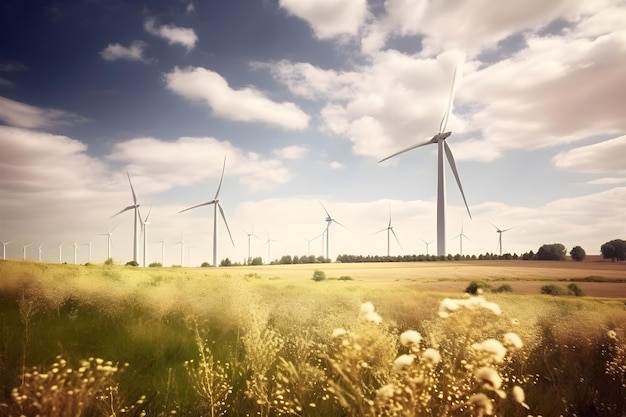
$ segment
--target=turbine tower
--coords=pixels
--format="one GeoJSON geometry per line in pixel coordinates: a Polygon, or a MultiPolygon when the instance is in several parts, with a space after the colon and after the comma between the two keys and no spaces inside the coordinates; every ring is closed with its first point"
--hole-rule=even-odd
{"type": "Polygon", "coordinates": [[[163,240],[156,243],[160,243],[162,247],[161,254],[161,265],[164,266],[164,247],[167,241],[163,240]]]}
{"type": "Polygon", "coordinates": [[[325,220],[327,224],[324,232],[326,235],[326,244],[325,248],[326,252],[326,259],[330,259],[329,254],[329,230],[330,226],[333,222],[345,228],[343,225],[331,217],[329,213],[324,206],[320,200],[320,203],[322,206],[327,216],[325,220]]]}
{"type": "Polygon", "coordinates": [[[463,242],[463,238],[470,240],[463,232],[463,223],[462,225],[460,234],[457,235],[453,238],[457,238],[457,236],[460,240],[460,254],[462,257],[463,253],[463,248],[462,244],[463,242]]]}
{"type": "Polygon", "coordinates": [[[140,212],[139,213],[139,217],[141,224],[141,233],[143,233],[143,267],[146,267],[147,249],[147,226],[151,224],[148,220],[151,212],[152,207],[150,207],[148,214],[147,214],[145,219],[142,219],[140,212]]]}
{"type": "Polygon", "coordinates": [[[107,247],[108,245],[107,260],[110,259],[111,259],[112,239],[112,234],[119,226],[119,224],[118,224],[110,231],[104,234],[98,234],[100,235],[107,236],[107,247]]]}
{"type": "Polygon", "coordinates": [[[62,262],[62,249],[63,243],[61,243],[58,248],[59,250],[59,264],[63,263],[62,262]]]}
{"type": "Polygon", "coordinates": [[[446,240],[445,235],[445,208],[446,204],[445,193],[445,178],[444,151],[451,169],[454,175],[469,215],[471,220],[471,215],[462,187],[454,159],[453,155],[446,141],[452,132],[446,130],[448,120],[452,109],[454,92],[456,81],[456,68],[455,70],[447,108],[441,121],[439,132],[430,139],[397,152],[379,161],[379,163],[396,156],[416,148],[431,144],[437,144],[438,148],[438,176],[437,199],[437,252],[439,256],[446,256],[446,251],[445,244],[446,240]]]}
{"type": "Polygon", "coordinates": [[[30,246],[31,244],[32,246],[32,243],[28,243],[30,244],[23,245],[23,260],[26,260],[26,248],[30,246]]]}
{"type": "Polygon", "coordinates": [[[183,262],[184,250],[184,245],[183,238],[181,235],[181,240],[173,245],[174,246],[178,245],[179,243],[181,246],[181,261],[180,266],[182,267],[184,266],[183,262]]]}
{"type": "Polygon", "coordinates": [[[42,260],[42,255],[43,251],[42,249],[42,245],[40,242],[40,245],[38,247],[38,261],[41,262],[42,260]]]}
{"type": "Polygon", "coordinates": [[[218,208],[232,242],[234,248],[234,242],[226,220],[224,212],[219,202],[219,194],[221,187],[223,179],[224,173],[225,168],[226,158],[224,158],[223,168],[221,178],[218,186],[217,191],[213,200],[190,207],[185,209],[178,212],[181,213],[198,207],[210,205],[214,205],[213,232],[213,266],[217,266],[217,212],[218,208]]]}
{"type": "Polygon", "coordinates": [[[89,248],[88,262],[91,263],[92,257],[92,241],[90,241],[87,243],[81,244],[84,246],[88,246],[89,248]]]}
{"type": "MultiPolygon", "coordinates": [[[[248,240],[248,253],[247,262],[250,262],[251,258],[250,244],[251,238],[252,236],[257,237],[253,232],[253,231],[251,233],[246,231],[243,232],[246,233],[248,240]]],[[[253,228],[251,229],[253,230],[253,228]]]]}
{"type": "Polygon", "coordinates": [[[502,230],[494,224],[490,222],[489,223],[497,229],[496,230],[499,235],[498,240],[498,245],[496,249],[497,251],[499,247],[499,255],[502,256],[502,234],[507,231],[512,229],[510,228],[502,230]]]}
{"type": "Polygon", "coordinates": [[[74,249],[74,264],[77,264],[77,241],[75,240],[73,245],[74,249]]]}
{"type": "Polygon", "coordinates": [[[276,242],[276,240],[271,239],[269,234],[270,233],[266,231],[267,236],[267,240],[264,244],[268,245],[268,255],[267,264],[269,265],[271,262],[271,242],[276,242]]]}
{"type": "Polygon", "coordinates": [[[130,185],[130,190],[133,194],[133,204],[121,210],[113,215],[114,217],[125,212],[129,210],[135,210],[135,219],[133,229],[133,261],[137,262],[137,218],[139,215],[139,204],[137,204],[137,197],[135,194],[135,189],[133,188],[133,184],[130,180],[130,175],[127,171],[126,175],[128,176],[128,182],[130,185]]]}
{"type": "Polygon", "coordinates": [[[3,260],[6,260],[6,246],[13,242],[13,240],[5,242],[0,241],[2,243],[3,247],[3,260]]]}
{"type": "Polygon", "coordinates": [[[391,224],[391,209],[389,204],[389,222],[387,227],[376,232],[374,233],[379,233],[385,231],[386,229],[387,233],[387,257],[391,256],[390,255],[390,234],[394,234],[393,235],[400,248],[402,248],[400,243],[395,233],[391,224]]]}

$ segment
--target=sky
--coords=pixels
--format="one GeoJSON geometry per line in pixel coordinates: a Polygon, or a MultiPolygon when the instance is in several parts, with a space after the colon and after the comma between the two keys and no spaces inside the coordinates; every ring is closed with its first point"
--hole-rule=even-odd
{"type": "MultiPolygon", "coordinates": [[[[387,255],[387,225],[393,226],[389,251],[393,255],[436,252],[437,145],[423,146],[381,163],[377,162],[401,149],[426,141],[439,132],[456,72],[453,108],[446,128],[453,133],[448,139],[471,215],[470,219],[450,167],[446,164],[446,253],[459,254],[462,233],[463,255],[499,252],[497,228],[510,229],[502,234],[503,252],[523,254],[546,243],[562,243],[569,251],[575,244],[596,255],[605,241],[626,237],[626,1],[569,0],[509,2],[439,0],[158,0],[154,1],[88,0],[37,2],[6,0],[0,6],[0,237],[8,258],[86,263],[106,260],[109,231],[114,261],[122,263],[133,259],[133,209],[113,216],[133,202],[129,176],[143,217],[148,216],[146,261],[193,266],[212,261],[214,204],[178,212],[214,199],[217,190],[234,246],[221,217],[218,222],[218,260],[244,261],[248,255],[273,260],[286,255],[322,255],[327,212],[338,222],[329,227],[329,254],[387,255]]],[[[139,243],[139,263],[143,258],[143,233],[139,243]]]]}

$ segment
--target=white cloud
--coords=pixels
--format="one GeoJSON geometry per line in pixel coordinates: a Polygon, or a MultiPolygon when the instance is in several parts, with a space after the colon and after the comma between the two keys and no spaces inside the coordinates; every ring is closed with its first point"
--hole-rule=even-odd
{"type": "Polygon", "coordinates": [[[329,167],[334,170],[342,169],[345,168],[344,164],[340,163],[342,162],[335,161],[331,161],[329,164],[329,167]]]}
{"type": "Polygon", "coordinates": [[[626,135],[612,139],[603,141],[598,143],[561,152],[553,158],[553,162],[557,168],[569,171],[588,173],[626,173],[626,161],[624,157],[626,154],[626,135]]]}
{"type": "Polygon", "coordinates": [[[310,117],[292,102],[274,102],[263,93],[253,87],[247,87],[237,90],[230,87],[225,79],[217,73],[201,67],[190,67],[183,69],[176,67],[172,72],[165,74],[166,85],[170,90],[190,100],[204,102],[209,105],[215,114],[220,117],[231,120],[250,122],[261,122],[290,130],[302,130],[307,127],[310,117]]]}
{"type": "Polygon", "coordinates": [[[188,51],[194,48],[198,39],[198,38],[194,30],[189,28],[181,28],[174,25],[157,25],[156,20],[152,18],[147,18],[144,22],[144,29],[149,33],[167,40],[170,45],[177,44],[184,46],[188,51]]]}
{"type": "Polygon", "coordinates": [[[622,178],[609,177],[605,178],[602,178],[594,180],[588,181],[587,184],[594,185],[614,185],[626,183],[626,177],[622,178]]]}
{"type": "Polygon", "coordinates": [[[149,62],[144,55],[146,44],[141,41],[135,41],[128,47],[123,46],[118,43],[110,44],[104,49],[100,51],[100,55],[104,60],[113,61],[121,59],[123,60],[149,62]]]}
{"type": "Polygon", "coordinates": [[[186,186],[208,178],[220,178],[224,157],[226,157],[225,177],[239,177],[239,182],[251,191],[271,189],[288,181],[291,175],[279,160],[262,158],[259,154],[247,153],[227,142],[208,137],[183,137],[171,142],[147,137],[133,139],[116,144],[108,158],[125,163],[127,168],[133,175],[144,177],[146,182],[145,186],[148,191],[162,191],[175,186],[186,186]]]}
{"type": "Polygon", "coordinates": [[[0,119],[12,126],[33,129],[72,124],[78,123],[86,121],[86,119],[73,113],[61,110],[40,108],[2,97],[0,97],[0,119]]]}
{"type": "Polygon", "coordinates": [[[283,148],[275,150],[274,153],[281,158],[286,159],[302,159],[307,153],[309,149],[305,146],[293,145],[291,146],[287,146],[283,148]]]}
{"type": "Polygon", "coordinates": [[[316,36],[321,39],[326,39],[336,37],[342,35],[356,35],[359,28],[367,16],[367,0],[279,0],[279,5],[289,13],[306,21],[312,28],[316,36]]]}

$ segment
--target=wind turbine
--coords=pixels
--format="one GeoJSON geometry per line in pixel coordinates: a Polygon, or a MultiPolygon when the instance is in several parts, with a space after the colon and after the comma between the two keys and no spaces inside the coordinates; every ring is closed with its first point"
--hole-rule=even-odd
{"type": "Polygon", "coordinates": [[[374,233],[379,233],[385,231],[386,229],[387,233],[387,255],[389,258],[390,254],[390,234],[394,234],[393,235],[400,248],[402,248],[400,243],[395,233],[391,224],[391,209],[389,205],[389,222],[387,227],[376,232],[374,233]]]}
{"type": "Polygon", "coordinates": [[[499,249],[499,255],[502,256],[502,234],[507,231],[513,229],[511,228],[510,228],[502,230],[494,224],[488,221],[494,228],[496,228],[497,232],[499,235],[498,242],[498,246],[496,249],[500,248],[499,249]]]}
{"type": "Polygon", "coordinates": [[[462,225],[460,234],[457,235],[453,238],[457,238],[457,236],[460,240],[460,254],[462,257],[463,253],[463,249],[462,251],[463,245],[462,247],[463,238],[470,240],[463,232],[463,223],[462,225]]]}
{"type": "Polygon", "coordinates": [[[469,215],[471,220],[471,215],[462,187],[454,159],[453,155],[446,141],[452,132],[446,132],[447,123],[452,109],[454,92],[456,81],[456,68],[455,70],[447,108],[441,121],[439,132],[430,139],[424,142],[416,144],[395,153],[379,161],[379,163],[396,156],[416,148],[431,144],[437,144],[438,148],[438,176],[437,199],[437,251],[439,256],[446,256],[445,240],[445,208],[446,204],[445,193],[445,180],[444,151],[450,167],[454,175],[469,215]]]}
{"type": "Polygon", "coordinates": [[[43,254],[42,245],[40,242],[40,245],[38,247],[38,261],[41,262],[42,258],[42,252],[43,254]]]}
{"type": "Polygon", "coordinates": [[[267,264],[269,265],[271,262],[271,258],[270,254],[271,248],[271,242],[276,242],[276,240],[271,239],[269,234],[270,233],[266,231],[267,236],[267,240],[264,244],[268,245],[268,255],[267,264]]]}
{"type": "Polygon", "coordinates": [[[26,260],[26,248],[30,246],[31,244],[32,246],[32,243],[28,243],[30,244],[23,245],[23,260],[26,260]]]}
{"type": "Polygon", "coordinates": [[[62,249],[63,243],[62,241],[58,248],[59,250],[59,264],[63,263],[62,262],[62,249]]]}
{"type": "Polygon", "coordinates": [[[184,245],[183,238],[181,235],[181,240],[173,245],[174,246],[178,245],[179,243],[181,246],[181,262],[180,266],[183,267],[183,259],[184,245]]]}
{"type": "Polygon", "coordinates": [[[429,244],[433,243],[434,241],[427,242],[426,240],[422,239],[421,240],[425,243],[426,247],[426,255],[429,255],[429,244]]]}
{"type": "Polygon", "coordinates": [[[74,264],[77,264],[77,241],[75,240],[73,245],[74,249],[74,264]]]}
{"type": "Polygon", "coordinates": [[[164,245],[167,243],[165,242],[167,241],[163,240],[156,243],[160,243],[162,247],[161,254],[161,264],[163,267],[164,263],[164,245]]]}
{"type": "Polygon", "coordinates": [[[151,224],[148,220],[151,212],[152,207],[150,207],[148,214],[147,214],[145,219],[142,219],[139,211],[139,217],[141,224],[141,233],[143,233],[143,267],[146,267],[147,249],[147,226],[151,224]]]}
{"type": "Polygon", "coordinates": [[[248,238],[248,256],[247,260],[249,263],[251,259],[250,244],[250,238],[253,236],[259,238],[252,232],[250,233],[246,231],[243,232],[246,233],[246,234],[248,238]]]}
{"type": "Polygon", "coordinates": [[[111,257],[112,239],[112,234],[119,226],[119,224],[118,224],[110,231],[104,234],[98,234],[100,235],[107,236],[108,249],[107,256],[107,260],[112,258],[111,257]]]}
{"type": "Polygon", "coordinates": [[[329,256],[329,230],[330,226],[333,222],[345,228],[343,225],[331,217],[329,213],[324,206],[320,200],[320,203],[325,211],[327,216],[325,221],[327,222],[326,229],[325,227],[326,241],[326,259],[330,259],[329,256]]]}
{"type": "Polygon", "coordinates": [[[229,235],[234,248],[234,242],[231,234],[225,217],[224,212],[220,204],[218,199],[223,179],[224,173],[225,168],[226,158],[224,158],[223,168],[220,181],[218,186],[217,191],[213,200],[190,207],[185,209],[178,212],[181,213],[198,207],[210,205],[214,205],[213,234],[213,265],[217,267],[217,210],[219,209],[220,213],[225,225],[229,235]]]}
{"type": "Polygon", "coordinates": [[[0,241],[3,245],[3,260],[6,260],[6,246],[13,242],[13,240],[5,242],[0,241]]]}
{"type": "Polygon", "coordinates": [[[91,263],[92,257],[92,241],[90,241],[87,243],[82,244],[83,246],[87,246],[89,247],[89,251],[88,262],[91,263]]]}
{"type": "Polygon", "coordinates": [[[134,231],[133,240],[133,261],[137,263],[137,252],[138,240],[137,229],[138,209],[140,205],[138,204],[135,192],[128,172],[127,174],[133,198],[133,204],[123,209],[111,217],[114,217],[126,211],[134,209],[134,224],[133,233],[134,231]]]}

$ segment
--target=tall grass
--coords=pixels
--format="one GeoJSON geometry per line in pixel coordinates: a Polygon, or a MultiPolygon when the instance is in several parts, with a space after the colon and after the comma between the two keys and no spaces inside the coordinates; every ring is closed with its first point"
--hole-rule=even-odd
{"type": "Polygon", "coordinates": [[[491,293],[488,300],[447,293],[421,293],[389,282],[323,281],[275,277],[265,278],[260,274],[208,275],[205,271],[164,268],[139,269],[116,266],[62,266],[0,261],[0,415],[44,415],[43,408],[25,406],[45,398],[57,404],[58,415],[113,415],[356,416],[487,415],[491,412],[508,415],[587,415],[616,416],[625,415],[625,312],[621,301],[491,293]],[[92,369],[94,358],[106,358],[117,372],[64,381],[62,397],[35,377],[61,368],[59,354],[74,376],[92,369]]]}

